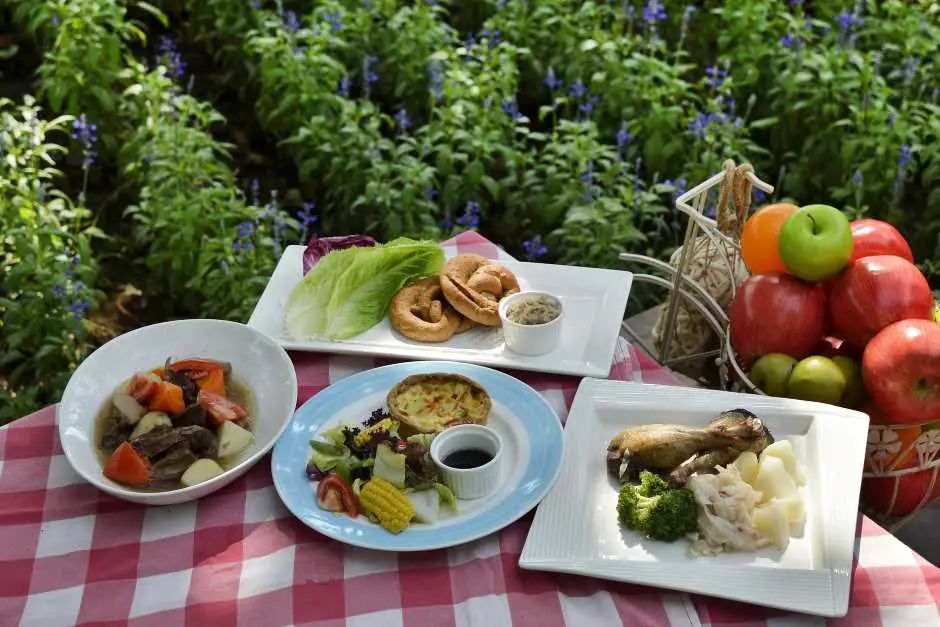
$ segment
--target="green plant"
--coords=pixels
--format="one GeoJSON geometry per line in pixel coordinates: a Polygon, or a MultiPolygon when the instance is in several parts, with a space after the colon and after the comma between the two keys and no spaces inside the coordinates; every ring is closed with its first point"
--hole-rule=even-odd
{"type": "MultiPolygon", "coordinates": [[[[20,3],[14,11],[14,18],[45,46],[44,60],[38,71],[39,83],[39,96],[48,102],[53,111],[75,113],[80,111],[97,120],[111,120],[119,108],[125,55],[129,46],[146,43],[146,37],[139,23],[128,19],[125,4],[116,0],[57,0],[41,1],[29,0],[20,3]]],[[[134,1],[131,6],[149,13],[166,24],[164,15],[149,3],[134,1]]],[[[113,140],[114,128],[101,136],[109,146],[113,140]]]]}
{"type": "Polygon", "coordinates": [[[84,321],[100,295],[95,288],[98,270],[92,246],[93,239],[102,235],[91,223],[91,213],[83,205],[74,203],[54,187],[54,180],[61,175],[56,168],[56,157],[65,154],[65,147],[53,140],[56,135],[62,140],[66,125],[71,121],[85,149],[85,168],[90,166],[93,131],[88,122],[64,116],[44,121],[36,102],[27,95],[20,106],[7,99],[0,99],[0,277],[0,424],[58,399],[69,376],[91,347],[84,321]]]}

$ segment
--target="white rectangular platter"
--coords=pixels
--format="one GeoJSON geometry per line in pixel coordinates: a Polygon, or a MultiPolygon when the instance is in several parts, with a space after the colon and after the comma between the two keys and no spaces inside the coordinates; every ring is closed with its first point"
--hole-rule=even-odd
{"type": "Polygon", "coordinates": [[[765,396],[585,378],[581,381],[565,429],[565,458],[557,483],[539,506],[519,561],[521,568],[569,573],[655,586],[823,616],[844,616],[848,608],[859,494],[868,427],[868,415],[824,404],[765,396]],[[617,486],[606,470],[605,449],[610,439],[624,429],[645,424],[669,423],[703,427],[725,409],[746,408],[760,417],[776,439],[790,439],[807,480],[803,490],[808,518],[802,536],[792,538],[787,549],[690,558],[685,539],[670,544],[645,540],[633,532],[621,528],[616,515],[617,486]]]}
{"type": "Polygon", "coordinates": [[[302,277],[303,246],[295,245],[286,249],[247,324],[270,336],[286,349],[292,350],[392,357],[423,360],[449,360],[498,367],[560,374],[606,378],[609,373],[632,282],[632,274],[624,271],[499,260],[500,264],[515,273],[523,290],[543,290],[558,296],[565,310],[561,343],[558,349],[546,355],[528,356],[517,354],[505,348],[501,329],[478,327],[440,344],[422,343],[401,336],[392,329],[387,319],[360,335],[343,341],[313,340],[296,340],[285,337],[283,330],[283,310],[289,296],[302,277]]]}

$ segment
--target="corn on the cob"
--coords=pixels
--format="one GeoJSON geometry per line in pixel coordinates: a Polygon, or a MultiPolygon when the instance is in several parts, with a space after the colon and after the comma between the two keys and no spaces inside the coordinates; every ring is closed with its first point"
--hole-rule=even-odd
{"type": "Polygon", "coordinates": [[[355,436],[354,441],[355,445],[361,447],[365,445],[370,439],[373,434],[379,431],[390,431],[393,425],[393,421],[389,418],[386,418],[360,432],[355,436]]]}
{"type": "Polygon", "coordinates": [[[396,534],[402,531],[408,524],[414,515],[414,509],[407,497],[390,483],[380,477],[374,477],[362,487],[359,497],[362,508],[376,516],[381,526],[391,532],[396,534]]]}

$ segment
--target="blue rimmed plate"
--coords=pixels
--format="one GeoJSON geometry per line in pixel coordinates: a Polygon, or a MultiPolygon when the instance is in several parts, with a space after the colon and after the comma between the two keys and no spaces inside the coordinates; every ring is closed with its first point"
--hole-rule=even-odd
{"type": "Polygon", "coordinates": [[[469,542],[497,531],[517,520],[536,506],[552,486],[558,476],[564,453],[563,429],[552,408],[535,390],[510,375],[478,365],[439,361],[423,361],[389,365],[353,375],[323,390],[298,409],[286,431],[274,448],[272,466],[275,487],[286,507],[305,524],[324,535],[355,546],[385,551],[414,551],[438,549],[469,542]],[[492,398],[493,407],[488,424],[503,438],[504,454],[500,487],[487,498],[458,502],[457,514],[446,514],[434,525],[413,524],[397,536],[361,516],[355,519],[322,510],[316,503],[315,484],[305,476],[305,467],[310,455],[309,441],[321,431],[341,422],[361,422],[375,409],[385,406],[386,393],[408,375],[432,372],[454,373],[469,377],[485,388],[492,398]]]}

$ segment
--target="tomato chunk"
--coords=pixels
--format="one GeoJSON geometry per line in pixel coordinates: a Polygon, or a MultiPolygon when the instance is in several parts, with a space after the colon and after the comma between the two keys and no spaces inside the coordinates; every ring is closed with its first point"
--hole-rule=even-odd
{"type": "Polygon", "coordinates": [[[127,393],[140,403],[145,404],[150,400],[159,388],[161,380],[156,374],[149,373],[135,373],[128,384],[127,393]]]}
{"type": "Polygon", "coordinates": [[[319,483],[317,493],[318,505],[324,510],[344,513],[353,518],[357,517],[360,512],[359,500],[348,484],[338,475],[332,473],[319,483]]]}
{"type": "Polygon", "coordinates": [[[174,372],[189,371],[202,371],[207,372],[217,368],[227,369],[228,364],[214,360],[198,358],[191,358],[177,361],[168,365],[168,369],[174,372]]]}
{"type": "Polygon", "coordinates": [[[108,459],[104,469],[104,475],[112,480],[131,485],[138,485],[147,483],[151,476],[151,467],[147,459],[142,456],[127,442],[123,442],[108,459]]]}
{"type": "Polygon", "coordinates": [[[206,409],[213,422],[218,426],[229,420],[238,420],[247,416],[248,412],[238,404],[222,395],[213,393],[204,389],[200,389],[197,398],[197,403],[206,409]]]}

